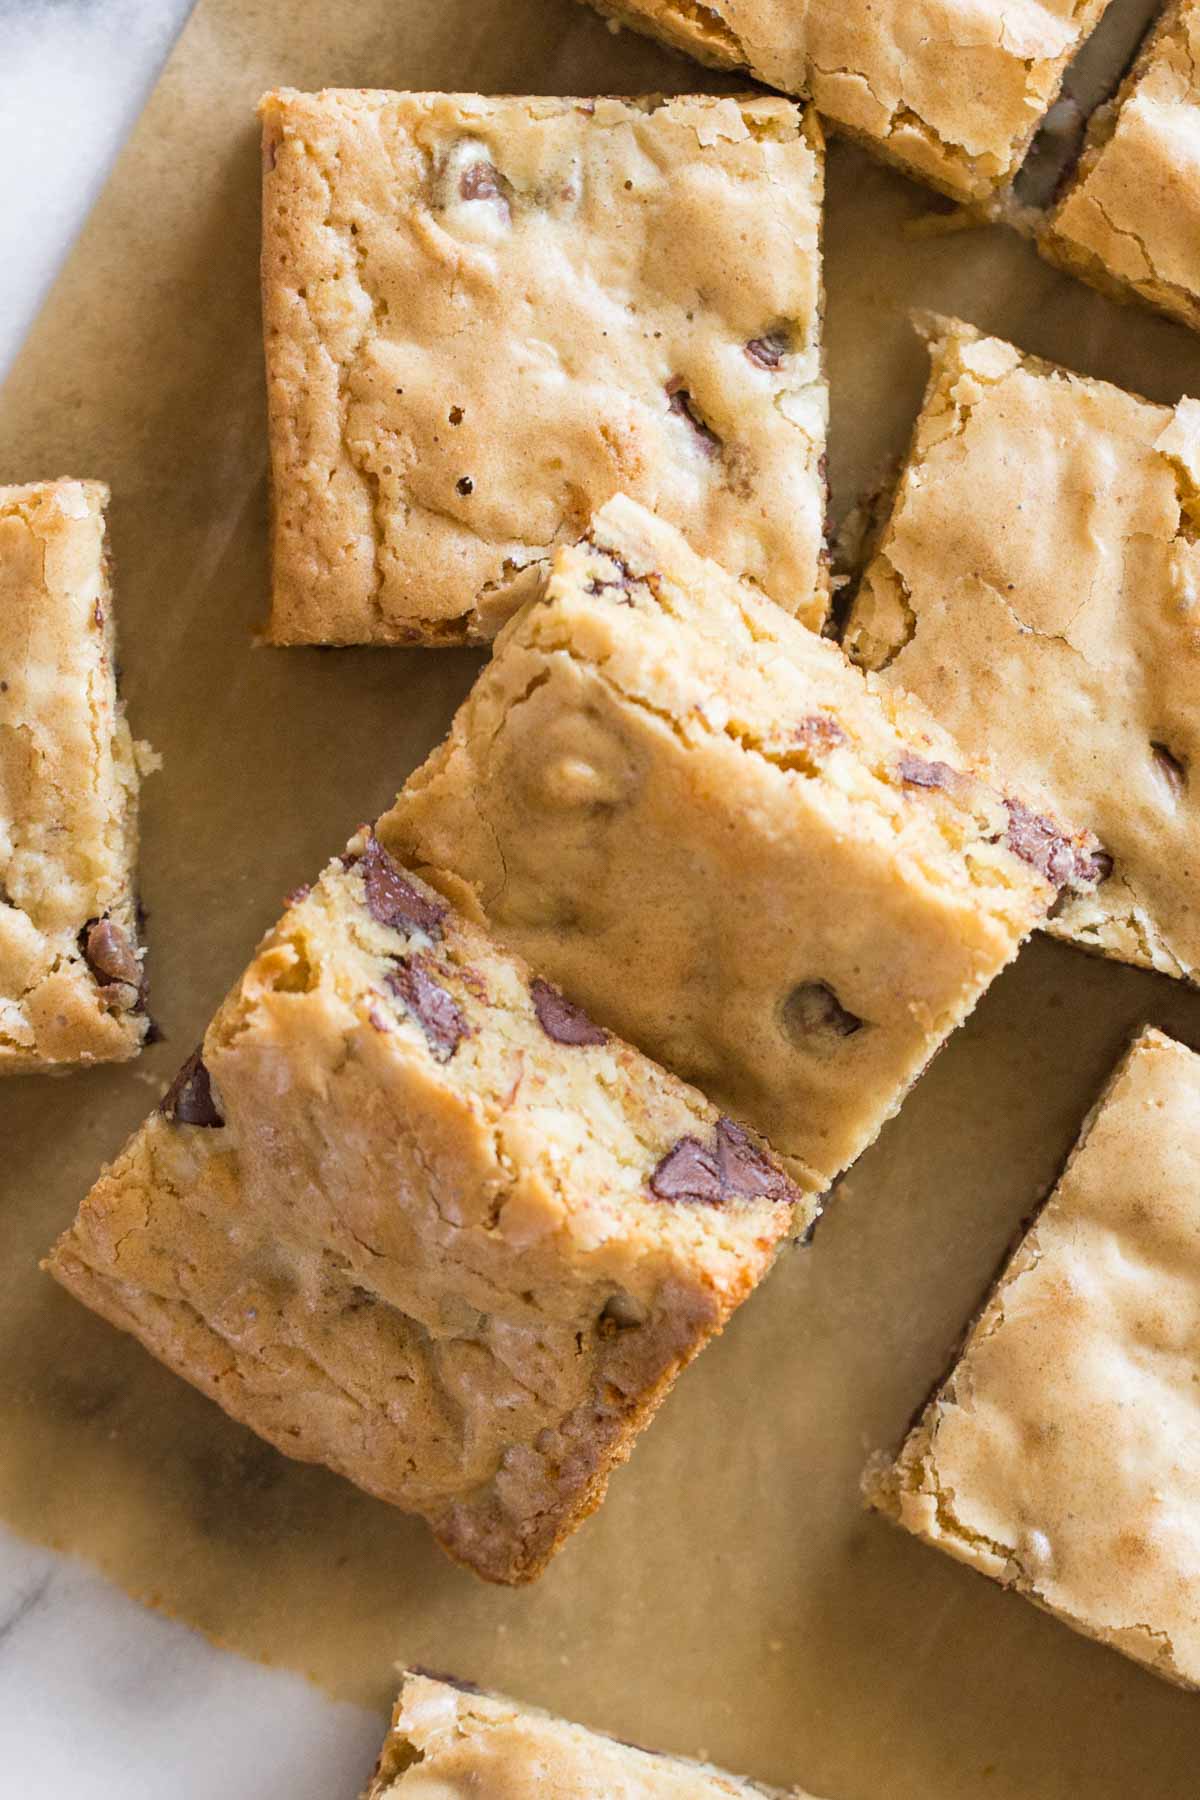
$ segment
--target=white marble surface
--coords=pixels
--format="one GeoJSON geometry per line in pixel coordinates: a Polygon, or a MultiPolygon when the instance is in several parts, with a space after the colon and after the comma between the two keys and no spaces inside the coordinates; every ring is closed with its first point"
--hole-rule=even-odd
{"type": "MultiPolygon", "coordinates": [[[[0,1527],[0,1800],[240,1800],[354,1800],[382,1737],[383,1720],[353,1708],[334,1705],[302,1681],[213,1649],[197,1634],[143,1610],[80,1563],[23,1543],[0,1527]]],[[[0,376],[16,352],[188,12],[192,0],[0,0],[0,376]]]]}

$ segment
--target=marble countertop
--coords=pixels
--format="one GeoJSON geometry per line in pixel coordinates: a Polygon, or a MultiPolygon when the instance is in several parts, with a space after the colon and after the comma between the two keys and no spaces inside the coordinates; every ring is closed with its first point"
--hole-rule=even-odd
{"type": "MultiPolygon", "coordinates": [[[[296,1677],[261,1668],[215,1649],[197,1634],[142,1609],[84,1565],[22,1542],[0,1528],[0,1739],[5,1755],[0,1792],[17,1800],[162,1800],[352,1800],[360,1791],[383,1734],[382,1718],[329,1700],[296,1677]]],[[[0,0],[0,279],[0,376],[7,370],[189,11],[191,0],[0,0]]]]}

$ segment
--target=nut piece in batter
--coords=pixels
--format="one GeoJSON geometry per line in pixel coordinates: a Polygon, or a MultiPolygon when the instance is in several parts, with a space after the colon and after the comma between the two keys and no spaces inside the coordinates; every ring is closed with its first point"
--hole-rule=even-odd
{"type": "Polygon", "coordinates": [[[1200,1685],[1200,1410],[1195,1350],[1200,1332],[1200,1056],[1152,1029],[1131,1047],[1085,1127],[1060,1182],[1006,1269],[949,1377],[891,1464],[868,1471],[870,1502],[915,1534],[1040,1604],[1076,1630],[1110,1645],[1184,1686],[1200,1685]]]}
{"type": "Polygon", "coordinates": [[[845,639],[849,652],[885,684],[919,697],[974,758],[992,758],[1051,810],[1091,828],[1101,844],[1107,876],[1092,894],[1067,898],[1048,928],[1057,936],[1123,961],[1195,980],[1200,969],[1200,710],[1200,401],[1185,399],[1171,409],[1045,363],[955,321],[931,322],[931,381],[889,521],[851,613],[845,639]]]}
{"type": "Polygon", "coordinates": [[[710,0],[593,0],[599,10],[718,67],[742,68],[772,87],[811,99],[830,122],[907,172],[960,200],[985,200],[1013,179],[1040,123],[1057,96],[1068,64],[1102,16],[1110,0],[710,0]]]}
{"type": "Polygon", "coordinates": [[[0,1075],[127,1059],[138,1053],[148,1029],[134,885],[137,838],[138,765],[114,679],[115,625],[103,518],[109,491],[102,483],[66,479],[0,489],[0,1075]]]}
{"type": "Polygon", "coordinates": [[[565,1537],[600,1503],[608,1479],[675,1379],[769,1268],[777,1243],[807,1217],[779,1166],[747,1132],[604,1030],[398,866],[364,833],[274,928],[157,1111],[99,1180],[47,1265],[61,1283],[286,1454],[329,1466],[378,1497],[426,1518],[447,1553],[488,1579],[515,1584],[536,1576],[565,1537]]]}
{"type": "Polygon", "coordinates": [[[829,599],[823,540],[827,395],[821,360],[822,137],[814,119],[779,97],[499,98],[353,91],[270,93],[261,104],[264,138],[264,303],[273,493],[273,643],[446,643],[489,637],[537,584],[556,545],[579,537],[594,509],[619,489],[635,494],[809,625],[821,626],[829,599]]]}
{"type": "Polygon", "coordinates": [[[1118,299],[1138,299],[1200,330],[1200,0],[1175,0],[1149,37],[1131,73],[1114,101],[1096,112],[1075,177],[1041,235],[1040,247],[1047,258],[1118,299]]]}
{"type": "Polygon", "coordinates": [[[376,1773],[363,1800],[485,1800],[668,1800],[727,1800],[764,1795],[773,1800],[811,1800],[798,1789],[783,1791],[749,1782],[708,1765],[632,1746],[445,1676],[407,1671],[376,1773]]]}
{"type": "Polygon", "coordinates": [[[677,530],[620,496],[594,519],[588,538],[558,553],[546,593],[510,623],[441,746],[413,776],[377,829],[384,840],[608,1026],[684,1077],[773,1144],[804,1189],[819,1194],[873,1139],[925,1065],[1051,905],[1060,887],[1094,880],[1092,847],[1008,790],[976,780],[970,761],[922,708],[867,678],[840,651],[689,548],[677,530]]]}

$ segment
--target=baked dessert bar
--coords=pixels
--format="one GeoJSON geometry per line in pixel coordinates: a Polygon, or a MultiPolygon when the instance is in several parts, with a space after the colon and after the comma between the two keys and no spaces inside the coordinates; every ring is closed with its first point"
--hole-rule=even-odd
{"type": "Polygon", "coordinates": [[[1066,1623],[1187,1686],[1200,1685],[1200,1535],[1200,1416],[1195,1353],[1200,1317],[1200,1055],[1149,1029],[1127,1054],[1087,1123],[1057,1188],[1025,1237],[976,1323],[952,1372],[909,1436],[894,1464],[868,1473],[871,1502],[910,1531],[1039,1603],[1066,1623]]]}
{"type": "Polygon", "coordinates": [[[541,577],[554,544],[579,536],[594,508],[621,488],[643,498],[810,625],[821,626],[828,603],[823,541],[827,396],[821,361],[821,217],[824,150],[815,120],[781,98],[553,99],[331,91],[315,95],[280,91],[262,100],[265,166],[263,276],[274,514],[273,643],[443,643],[489,637],[541,577]]]}
{"type": "Polygon", "coordinates": [[[776,1164],[744,1130],[610,1035],[398,866],[364,833],[269,934],[160,1107],[99,1181],[47,1264],[65,1286],[289,1456],[325,1463],[380,1498],[427,1518],[444,1549],[484,1577],[505,1583],[530,1580],[589,1511],[676,1377],[766,1272],[798,1199],[776,1164]]]}
{"type": "Polygon", "coordinates": [[[710,1094],[725,1111],[767,1136],[806,1191],[819,1194],[871,1141],[926,1063],[1053,902],[1060,882],[1092,880],[1089,846],[973,777],[958,748],[920,708],[865,678],[840,651],[690,549],[676,530],[622,496],[600,511],[584,541],[558,551],[546,593],[509,624],[441,746],[415,774],[377,827],[382,839],[602,1021],[710,1094]]]}
{"type": "Polygon", "coordinates": [[[138,773],[135,750],[116,691],[114,617],[103,514],[109,494],[102,483],[66,480],[0,488],[0,1075],[125,1059],[137,1053],[147,1033],[143,952],[139,945],[135,893],[138,773]]]}
{"type": "Polygon", "coordinates": [[[772,87],[811,98],[828,121],[908,172],[960,200],[984,200],[1013,179],[1041,121],[1058,95],[1066,67],[1103,14],[1110,0],[714,0],[593,0],[601,11],[718,67],[741,68],[772,87]]]}
{"type": "Polygon", "coordinates": [[[1077,173],[1040,236],[1040,248],[1049,259],[1116,298],[1139,299],[1200,330],[1200,0],[1175,0],[1167,9],[1114,102],[1095,114],[1077,173]]]}
{"type": "Polygon", "coordinates": [[[917,695],[975,758],[992,756],[1050,808],[1093,829],[1112,868],[1095,893],[1067,899],[1049,927],[1057,935],[1123,961],[1194,979],[1200,964],[1200,912],[1194,900],[1200,861],[1200,719],[1195,700],[1200,688],[1200,403],[1186,399],[1171,409],[1052,366],[952,320],[931,324],[932,376],[893,509],[850,616],[845,641],[852,655],[890,686],[917,695]]]}
{"type": "MultiPolygon", "coordinates": [[[[782,1791],[746,1781],[705,1764],[641,1749],[446,1677],[407,1670],[376,1773],[363,1800],[434,1800],[434,1796],[478,1794],[492,1800],[599,1800],[719,1800],[726,1796],[774,1796],[774,1800],[787,1800],[782,1791]]],[[[791,1800],[809,1800],[797,1790],[790,1790],[791,1800]]]]}

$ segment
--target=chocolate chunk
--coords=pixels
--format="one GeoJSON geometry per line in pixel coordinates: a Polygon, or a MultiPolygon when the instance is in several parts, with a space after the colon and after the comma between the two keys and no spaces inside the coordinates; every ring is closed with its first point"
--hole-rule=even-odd
{"type": "Polygon", "coordinates": [[[961,773],[942,761],[928,761],[915,755],[907,754],[901,757],[897,767],[901,780],[905,785],[928,789],[953,789],[961,779],[961,773]]]}
{"type": "Polygon", "coordinates": [[[1172,753],[1164,743],[1152,742],[1151,749],[1155,765],[1173,799],[1178,800],[1184,792],[1187,780],[1186,765],[1172,753]]]}
{"type": "Polygon", "coordinates": [[[720,1167],[716,1156],[694,1136],[686,1135],[660,1160],[651,1174],[649,1182],[650,1190],[657,1198],[672,1202],[695,1202],[718,1205],[724,1197],[720,1167]]]}
{"type": "Polygon", "coordinates": [[[506,220],[511,216],[508,184],[493,164],[484,159],[469,164],[462,172],[459,181],[459,195],[465,201],[491,201],[496,203],[506,220]]]}
{"type": "Polygon", "coordinates": [[[722,1115],[717,1124],[717,1161],[724,1193],[791,1202],[800,1198],[794,1186],[744,1128],[728,1117],[722,1115]]]}
{"type": "Polygon", "coordinates": [[[541,978],[536,978],[531,985],[531,995],[539,1024],[548,1037],[559,1044],[571,1046],[599,1046],[608,1043],[608,1033],[591,1021],[583,1010],[567,1000],[559,991],[541,978]]]}
{"type": "Polygon", "coordinates": [[[814,714],[804,717],[794,729],[794,739],[805,747],[825,751],[836,747],[846,742],[846,732],[832,716],[821,714],[814,714]]]}
{"type": "Polygon", "coordinates": [[[466,1020],[450,993],[435,980],[418,958],[399,958],[387,979],[389,986],[419,1023],[431,1048],[441,1061],[448,1061],[469,1031],[466,1020]]]}
{"type": "Polygon", "coordinates": [[[693,1135],[684,1136],[660,1161],[650,1176],[649,1188],[657,1198],[672,1202],[688,1202],[718,1205],[732,1197],[764,1198],[791,1203],[799,1198],[797,1190],[750,1135],[733,1120],[723,1115],[716,1124],[714,1148],[709,1149],[693,1135]]]}
{"type": "Polygon", "coordinates": [[[745,346],[745,354],[752,363],[766,370],[774,370],[779,367],[783,356],[787,352],[789,345],[787,334],[781,330],[774,330],[748,342],[745,346]]]}
{"type": "Polygon", "coordinates": [[[1034,812],[1019,801],[1005,799],[1010,822],[1006,838],[1009,849],[1056,887],[1074,884],[1091,885],[1099,878],[1096,852],[1078,846],[1064,833],[1053,819],[1034,812]]]}
{"type": "Polygon", "coordinates": [[[160,1104],[159,1110],[166,1117],[176,1123],[206,1128],[222,1127],[225,1121],[214,1101],[209,1073],[202,1059],[202,1051],[198,1048],[180,1070],[160,1104]]]}
{"type": "Polygon", "coordinates": [[[789,1035],[799,1044],[814,1036],[848,1038],[863,1029],[864,1021],[843,1006],[834,990],[826,982],[814,981],[797,985],[788,996],[783,1009],[784,1023],[789,1035]]]}
{"type": "Polygon", "coordinates": [[[140,990],[143,974],[142,967],[125,933],[108,919],[98,919],[85,926],[81,934],[82,952],[97,983],[102,986],[120,983],[140,990]]]}
{"type": "Polygon", "coordinates": [[[359,862],[363,872],[367,910],[377,922],[388,927],[403,930],[418,930],[439,937],[441,924],[450,909],[446,905],[426,898],[406,877],[375,836],[371,834],[359,862]]]}
{"type": "Polygon", "coordinates": [[[721,440],[702,419],[696,410],[693,398],[679,378],[674,378],[666,387],[670,412],[685,419],[695,434],[703,454],[710,459],[719,458],[722,447],[721,440]]]}

